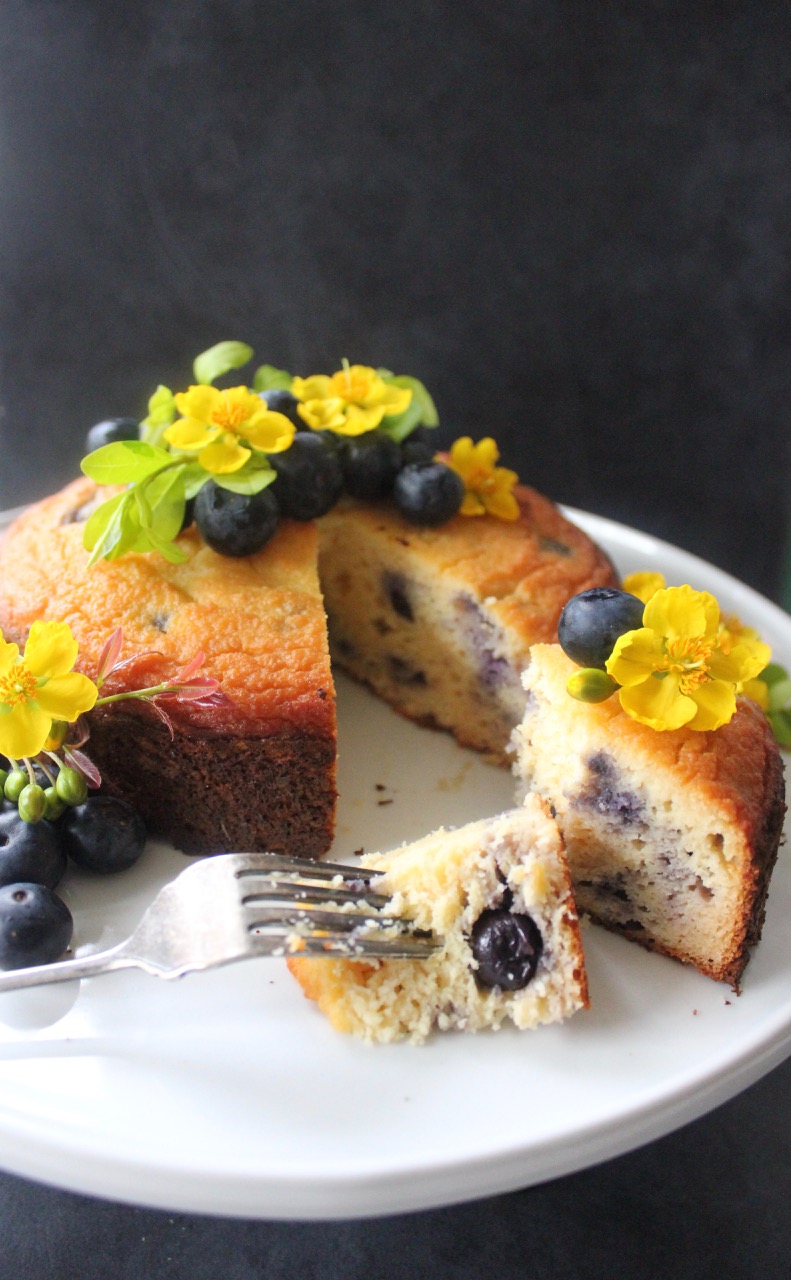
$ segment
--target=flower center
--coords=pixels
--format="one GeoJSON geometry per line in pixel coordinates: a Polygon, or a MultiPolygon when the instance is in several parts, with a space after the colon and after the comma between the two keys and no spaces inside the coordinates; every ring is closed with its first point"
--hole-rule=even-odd
{"type": "Polygon", "coordinates": [[[684,694],[689,694],[709,679],[708,664],[714,647],[702,637],[682,637],[665,641],[665,671],[679,676],[679,689],[684,694]]]}
{"type": "Polygon", "coordinates": [[[33,701],[37,688],[37,678],[21,663],[17,663],[8,674],[0,677],[0,702],[9,708],[16,706],[23,702],[33,701]]]}
{"type": "Polygon", "coordinates": [[[246,406],[238,400],[230,400],[224,397],[214,406],[211,412],[211,421],[223,430],[234,434],[238,434],[246,418],[246,406]]]}
{"type": "Polygon", "coordinates": [[[348,403],[361,403],[369,393],[372,386],[372,380],[369,374],[353,373],[350,368],[345,368],[333,375],[332,380],[333,392],[348,403]]]}

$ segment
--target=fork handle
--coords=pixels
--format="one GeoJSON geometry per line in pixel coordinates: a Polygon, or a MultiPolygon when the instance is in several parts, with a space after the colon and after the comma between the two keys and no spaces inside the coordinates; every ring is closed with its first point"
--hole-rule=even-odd
{"type": "Polygon", "coordinates": [[[133,956],[123,954],[123,946],[59,962],[0,972],[0,993],[15,990],[53,983],[91,977],[121,969],[139,966],[139,961],[133,956]]]}

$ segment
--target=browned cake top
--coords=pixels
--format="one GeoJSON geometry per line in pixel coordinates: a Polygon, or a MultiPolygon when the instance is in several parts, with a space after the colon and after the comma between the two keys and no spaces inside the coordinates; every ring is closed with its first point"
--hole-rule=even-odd
{"type": "Polygon", "coordinates": [[[12,526],[0,543],[0,626],[6,638],[21,643],[36,618],[65,620],[71,627],[80,647],[79,666],[93,676],[105,641],[118,626],[123,626],[124,655],[144,655],[105,685],[104,692],[147,685],[174,675],[200,649],[206,654],[205,674],[216,677],[231,701],[225,708],[204,710],[188,702],[173,707],[173,716],[201,731],[261,735],[302,730],[333,735],[335,719],[334,694],[327,649],[325,616],[317,578],[315,526],[282,520],[271,542],[258,554],[238,559],[220,556],[206,546],[193,526],[181,535],[177,544],[188,554],[183,564],[171,564],[157,554],[131,554],[90,567],[82,542],[84,525],[77,514],[96,492],[92,481],[81,479],[29,509],[12,526]]]}

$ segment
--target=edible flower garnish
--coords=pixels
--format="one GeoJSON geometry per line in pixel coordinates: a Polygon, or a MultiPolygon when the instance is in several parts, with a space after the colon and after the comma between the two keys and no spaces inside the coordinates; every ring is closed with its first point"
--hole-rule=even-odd
{"type": "Polygon", "coordinates": [[[412,388],[386,380],[378,371],[368,366],[351,365],[345,360],[341,369],[330,376],[318,374],[304,379],[295,376],[290,389],[299,402],[298,413],[305,423],[313,430],[330,429],[341,435],[356,436],[379,427],[385,417],[391,418],[398,417],[406,412],[413,398],[412,388]]]}
{"type": "Polygon", "coordinates": [[[209,385],[198,385],[174,396],[176,408],[182,416],[164,431],[164,439],[178,450],[196,454],[199,465],[214,476],[239,471],[252,456],[254,448],[263,453],[283,452],[292,443],[296,428],[283,414],[269,410],[263,400],[243,386],[222,390],[209,385]]]}
{"type": "Polygon", "coordinates": [[[450,450],[449,465],[461,478],[466,489],[459,514],[470,516],[490,514],[504,520],[513,521],[519,517],[519,507],[513,491],[518,479],[517,473],[496,465],[499,458],[499,451],[494,439],[485,436],[476,445],[468,435],[456,440],[450,450]]]}
{"type": "Polygon", "coordinates": [[[54,720],[72,723],[92,708],[98,695],[97,686],[85,676],[72,670],[78,655],[78,646],[66,623],[37,621],[32,624],[22,657],[17,645],[6,641],[0,632],[0,752],[11,758],[37,755],[44,748],[54,720]]]}
{"type": "Polygon", "coordinates": [[[344,361],[337,373],[300,378],[266,363],[255,370],[251,386],[214,387],[215,380],[245,365],[253,356],[252,347],[229,340],[202,352],[193,363],[194,383],[184,392],[159,385],[148,400],[148,410],[134,439],[112,439],[82,460],[82,471],[99,485],[115,488],[87,519],[83,538],[91,563],[128,554],[156,551],[175,564],[187,556],[179,542],[189,504],[209,482],[246,501],[224,498],[225,505],[236,501],[233,519],[257,523],[254,535],[264,540],[271,536],[280,514],[277,499],[261,492],[277,480],[278,472],[269,455],[288,453],[298,429],[310,429],[339,436],[355,436],[376,430],[399,444],[417,427],[435,427],[439,422],[432,398],[418,379],[344,361]]]}
{"type": "Polygon", "coordinates": [[[628,632],[618,638],[606,666],[607,673],[618,683],[621,706],[631,717],[657,730],[673,730],[685,725],[698,730],[713,730],[728,722],[735,712],[737,689],[765,669],[771,655],[767,645],[742,633],[733,643],[731,633],[721,628],[718,601],[708,592],[697,592],[687,585],[656,590],[645,607],[642,628],[628,632]]]}
{"type": "Polygon", "coordinates": [[[99,659],[95,680],[72,670],[78,657],[78,645],[68,624],[58,621],[37,621],[32,624],[22,658],[17,645],[6,641],[0,631],[0,751],[7,759],[9,767],[0,769],[0,796],[16,804],[25,822],[36,822],[45,817],[55,820],[68,804],[80,804],[85,800],[89,786],[99,788],[102,776],[82,748],[89,739],[89,715],[94,709],[127,699],[146,700],[173,733],[166,705],[174,701],[191,702],[205,708],[227,701],[216,679],[198,674],[205,656],[199,651],[174,677],[152,686],[100,696],[100,689],[110,674],[137,660],[133,657],[121,662],[122,634],[119,628],[108,640],[99,659]],[[51,784],[44,788],[37,779],[42,775],[51,784]]]}

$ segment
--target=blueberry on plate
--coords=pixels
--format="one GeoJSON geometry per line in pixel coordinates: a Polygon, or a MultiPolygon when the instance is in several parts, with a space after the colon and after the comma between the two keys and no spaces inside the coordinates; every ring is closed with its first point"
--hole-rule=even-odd
{"type": "Polygon", "coordinates": [[[86,441],[86,449],[90,453],[108,444],[139,438],[139,422],[132,418],[112,418],[98,422],[88,430],[86,441]]]}
{"type": "Polygon", "coordinates": [[[60,958],[66,950],[71,940],[73,931],[73,918],[66,904],[46,886],[30,882],[18,882],[0,887],[0,968],[9,970],[50,963],[60,958]]]}
{"type": "Polygon", "coordinates": [[[569,658],[581,667],[604,669],[618,638],[624,633],[642,627],[644,603],[629,593],[614,588],[596,587],[571,597],[562,610],[558,624],[558,637],[560,645],[569,658]]]}
{"type": "Polygon", "coordinates": [[[464,484],[460,476],[442,461],[412,463],[402,468],[397,475],[393,487],[393,496],[400,513],[415,524],[430,526],[437,526],[446,522],[458,513],[464,496],[464,484]]]}
{"type": "Polygon", "coordinates": [[[543,938],[532,917],[525,913],[514,913],[504,908],[492,908],[484,911],[472,927],[471,948],[478,965],[476,977],[481,986],[506,990],[520,990],[527,986],[534,977],[543,949],[543,938]]]}
{"type": "Polygon", "coordinates": [[[240,557],[253,554],[264,547],[275,532],[279,515],[278,502],[270,486],[253,495],[236,494],[209,480],[200,490],[195,501],[195,522],[206,544],[221,555],[240,557]]]}
{"type": "Polygon", "coordinates": [[[335,445],[325,440],[324,435],[308,431],[298,431],[288,449],[280,453],[270,455],[269,462],[277,473],[277,479],[274,483],[274,492],[280,512],[283,516],[300,521],[308,521],[323,515],[333,507],[343,492],[343,472],[335,445]]]}
{"type": "Polygon", "coordinates": [[[15,806],[0,810],[0,886],[22,881],[38,883],[52,889],[58,884],[66,868],[66,858],[59,830],[45,819],[34,824],[24,821],[15,806]]]}
{"type": "Polygon", "coordinates": [[[68,810],[61,820],[64,847],[69,857],[81,868],[100,874],[110,874],[124,870],[134,865],[143,853],[147,836],[146,825],[134,806],[119,798],[100,795],[89,798],[86,802],[68,810]]]}

